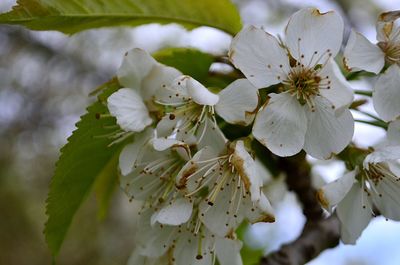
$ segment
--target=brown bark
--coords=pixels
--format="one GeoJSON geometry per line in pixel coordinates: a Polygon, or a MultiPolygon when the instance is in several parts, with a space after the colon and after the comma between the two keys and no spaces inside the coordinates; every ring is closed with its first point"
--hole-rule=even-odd
{"type": "Polygon", "coordinates": [[[335,214],[328,218],[324,218],[322,209],[316,199],[316,190],[312,187],[311,178],[311,167],[307,162],[305,158],[305,154],[302,153],[296,156],[288,158],[283,158],[279,159],[278,163],[280,170],[286,173],[287,177],[286,181],[289,190],[294,191],[303,207],[303,212],[307,220],[302,232],[300,236],[294,241],[284,245],[278,251],[271,253],[260,260],[260,265],[300,265],[306,263],[320,254],[324,250],[338,245],[340,232],[339,229],[339,220],[335,214]]]}

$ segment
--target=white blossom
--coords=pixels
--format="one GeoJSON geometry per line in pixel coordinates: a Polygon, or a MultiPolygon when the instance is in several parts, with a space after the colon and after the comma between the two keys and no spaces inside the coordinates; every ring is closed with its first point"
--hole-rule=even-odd
{"type": "Polygon", "coordinates": [[[272,208],[267,198],[261,190],[263,183],[263,179],[258,173],[255,162],[245,148],[243,141],[239,140],[230,144],[221,152],[217,152],[210,146],[205,147],[196,153],[193,157],[182,169],[177,177],[177,187],[186,193],[186,196],[203,196],[204,198],[199,206],[200,218],[207,228],[214,233],[222,237],[226,236],[233,231],[246,219],[253,223],[258,222],[274,222],[274,217],[272,208]]]}
{"type": "Polygon", "coordinates": [[[400,16],[400,11],[393,11],[380,14],[376,27],[377,31],[377,37],[378,43],[374,44],[359,33],[353,30],[350,35],[347,45],[344,52],[344,62],[347,68],[352,71],[363,70],[379,74],[385,66],[385,62],[389,66],[387,70],[379,76],[374,88],[373,97],[374,108],[382,119],[386,121],[395,120],[400,114],[400,104],[398,99],[400,98],[400,89],[398,85],[400,81],[400,27],[394,23],[400,16]]]}
{"type": "Polygon", "coordinates": [[[353,92],[333,59],[340,50],[343,32],[343,22],[339,15],[333,12],[321,14],[317,9],[301,9],[292,16],[286,28],[285,43],[281,43],[276,38],[260,29],[251,26],[245,28],[236,36],[232,42],[229,55],[233,64],[242,71],[252,84],[259,88],[266,87],[277,84],[281,84],[279,95],[271,92],[269,101],[259,112],[256,117],[253,132],[254,137],[276,154],[282,156],[294,155],[303,149],[314,158],[326,159],[343,150],[348,144],[353,136],[354,122],[351,114],[347,108],[353,100],[353,92]]]}
{"type": "Polygon", "coordinates": [[[324,186],[318,192],[318,198],[321,203],[327,210],[331,210],[336,206],[337,214],[341,223],[341,238],[344,243],[354,244],[373,216],[375,216],[375,208],[386,218],[398,221],[400,221],[400,167],[398,161],[400,158],[400,145],[391,145],[382,147],[371,153],[364,159],[363,165],[349,172],[339,179],[324,186]]]}
{"type": "Polygon", "coordinates": [[[217,124],[215,117],[215,112],[228,122],[245,125],[249,124],[253,118],[258,105],[258,91],[246,79],[240,79],[235,81],[218,94],[212,93],[198,81],[188,76],[182,76],[177,78],[169,85],[163,85],[156,95],[156,102],[164,106],[167,110],[166,114],[157,125],[157,138],[155,142],[156,149],[163,150],[178,143],[184,143],[189,145],[212,146],[215,148],[221,148],[224,146],[215,146],[214,138],[221,138],[222,134],[217,124]]]}
{"type": "Polygon", "coordinates": [[[124,130],[128,132],[139,132],[154,122],[149,114],[152,109],[152,100],[156,91],[160,88],[162,84],[169,84],[171,81],[182,74],[174,68],[163,65],[159,63],[145,51],[138,48],[136,48],[127,53],[121,66],[118,72],[118,80],[122,88],[115,92],[108,98],[107,103],[108,108],[111,114],[116,117],[118,125],[124,130]]]}
{"type": "Polygon", "coordinates": [[[151,264],[150,262],[160,262],[153,264],[184,265],[188,264],[205,265],[213,265],[216,258],[221,265],[241,265],[242,261],[240,255],[240,250],[242,245],[233,232],[227,238],[219,237],[209,231],[201,222],[197,216],[198,210],[195,210],[191,219],[186,223],[182,225],[167,225],[160,223],[154,224],[148,220],[155,214],[150,209],[141,213],[139,220],[139,230],[136,236],[136,244],[137,248],[130,259],[130,264],[140,265],[151,264]]]}
{"type": "Polygon", "coordinates": [[[160,152],[155,150],[153,146],[154,130],[148,127],[144,132],[135,135],[135,139],[134,143],[127,145],[122,151],[120,155],[119,164],[121,174],[120,179],[120,184],[122,188],[131,200],[135,199],[143,202],[143,206],[142,210],[150,208],[155,212],[151,219],[152,223],[159,222],[172,225],[178,225],[186,222],[192,214],[192,199],[187,197],[183,198],[175,186],[175,180],[176,176],[189,157],[187,148],[184,146],[176,146],[171,149],[160,152]]]}

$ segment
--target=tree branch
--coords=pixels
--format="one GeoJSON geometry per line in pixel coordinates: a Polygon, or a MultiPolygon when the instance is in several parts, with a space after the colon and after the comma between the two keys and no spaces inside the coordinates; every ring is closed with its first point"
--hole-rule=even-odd
{"type": "Polygon", "coordinates": [[[282,246],[280,250],[272,253],[266,257],[262,258],[260,265],[302,265],[313,259],[326,249],[334,247],[339,244],[339,220],[335,214],[326,219],[322,219],[318,221],[307,221],[307,222],[299,238],[293,242],[282,246]]]}
{"type": "Polygon", "coordinates": [[[335,214],[325,220],[323,216],[323,211],[316,198],[316,190],[312,187],[311,178],[311,167],[306,160],[304,151],[300,154],[289,158],[282,158],[278,160],[278,166],[287,176],[286,180],[289,190],[294,191],[303,207],[303,212],[307,220],[304,228],[300,236],[293,242],[283,245],[280,250],[276,251],[261,259],[260,265],[299,265],[304,264],[317,256],[326,249],[336,246],[339,242],[340,233],[339,228],[339,220],[335,214]]]}

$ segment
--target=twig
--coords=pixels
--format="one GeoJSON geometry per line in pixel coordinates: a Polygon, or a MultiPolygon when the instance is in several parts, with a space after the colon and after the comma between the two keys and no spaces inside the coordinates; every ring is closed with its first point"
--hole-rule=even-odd
{"type": "Polygon", "coordinates": [[[316,190],[312,187],[311,180],[311,168],[307,161],[304,152],[291,158],[281,158],[278,163],[281,170],[287,174],[287,182],[289,190],[295,192],[303,207],[303,212],[307,220],[304,228],[300,236],[293,242],[284,245],[278,250],[261,259],[260,265],[300,265],[304,264],[320,254],[323,250],[336,246],[339,242],[339,221],[335,214],[328,218],[324,219],[322,210],[316,198],[316,190]]]}

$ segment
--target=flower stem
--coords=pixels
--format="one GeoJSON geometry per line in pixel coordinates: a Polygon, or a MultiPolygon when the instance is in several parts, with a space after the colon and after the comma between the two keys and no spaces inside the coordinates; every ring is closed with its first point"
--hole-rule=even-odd
{"type": "Polygon", "coordinates": [[[354,92],[355,94],[367,96],[372,97],[372,91],[360,90],[354,90],[354,92]]]}
{"type": "Polygon", "coordinates": [[[378,127],[384,128],[386,131],[388,127],[386,123],[379,121],[369,121],[357,119],[354,120],[357,122],[363,123],[371,125],[378,127]]]}

